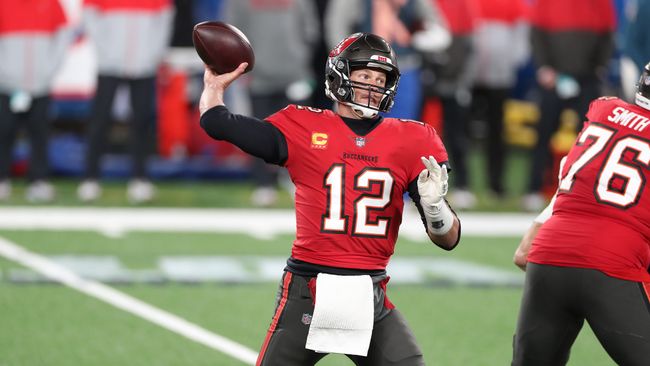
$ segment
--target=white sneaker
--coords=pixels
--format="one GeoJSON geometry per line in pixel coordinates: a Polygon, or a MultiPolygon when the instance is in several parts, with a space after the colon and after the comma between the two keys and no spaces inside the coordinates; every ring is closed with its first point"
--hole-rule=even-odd
{"type": "Polygon", "coordinates": [[[45,181],[39,180],[40,181],[35,181],[28,186],[25,192],[25,198],[28,202],[33,203],[45,203],[53,201],[55,197],[55,192],[54,188],[50,183],[45,181]]]}
{"type": "Polygon", "coordinates": [[[463,189],[458,189],[451,192],[449,200],[453,208],[461,210],[470,209],[475,207],[477,203],[477,199],[475,195],[470,191],[463,189]]]}
{"type": "Polygon", "coordinates": [[[9,200],[11,196],[12,188],[11,184],[9,180],[2,180],[4,181],[0,181],[0,201],[5,201],[9,200]]]}
{"type": "Polygon", "coordinates": [[[272,187],[263,186],[263,187],[256,188],[253,192],[251,196],[251,202],[254,206],[261,207],[269,207],[273,205],[277,202],[278,198],[278,194],[276,189],[272,187]]]}
{"type": "Polygon", "coordinates": [[[522,207],[525,211],[530,212],[539,212],[547,205],[547,200],[539,193],[530,193],[525,195],[522,199],[522,207]]]}
{"type": "Polygon", "coordinates": [[[77,196],[80,201],[85,202],[91,202],[96,200],[100,198],[102,194],[102,190],[100,185],[99,185],[98,181],[94,180],[85,180],[77,187],[77,196]]]}
{"type": "Polygon", "coordinates": [[[136,204],[149,202],[153,200],[156,192],[155,187],[150,181],[146,180],[138,179],[133,180],[129,181],[127,189],[127,197],[130,203],[136,204]]]}

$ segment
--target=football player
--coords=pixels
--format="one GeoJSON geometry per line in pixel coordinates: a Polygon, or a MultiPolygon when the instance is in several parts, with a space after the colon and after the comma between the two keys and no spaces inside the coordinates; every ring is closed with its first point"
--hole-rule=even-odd
{"type": "MultiPolygon", "coordinates": [[[[295,200],[297,233],[279,288],[275,312],[258,359],[257,365],[313,365],[329,352],[345,353],[358,365],[424,365],[423,356],[407,323],[386,296],[387,264],[393,252],[403,211],[403,194],[407,192],[416,204],[431,242],[446,250],[452,250],[460,240],[460,222],[444,198],[447,191],[447,153],[435,130],[422,122],[381,117],[380,112],[387,112],[392,107],[400,76],[395,55],[389,44],[381,37],[366,33],[356,33],[346,38],[330,52],[326,66],[326,94],[335,102],[336,112],[291,104],[263,121],[229,112],[223,101],[223,93],[230,83],[243,73],[246,63],[231,73],[216,75],[206,69],[200,105],[202,127],[213,138],[231,142],[243,150],[268,162],[286,167],[296,187],[295,200]],[[351,322],[369,315],[371,326],[366,352],[354,353],[331,351],[326,347],[308,349],[315,316],[314,308],[326,303],[324,288],[320,287],[322,274],[353,278],[359,276],[369,279],[371,314],[361,312],[354,315],[351,322]]],[[[344,308],[355,308],[357,303],[344,303],[344,308]]],[[[335,297],[332,302],[349,300],[335,297]]],[[[338,319],[329,323],[347,323],[338,319]]]]}
{"type": "Polygon", "coordinates": [[[515,254],[514,263],[526,272],[524,291],[514,342],[514,357],[511,365],[565,365],[569,358],[570,348],[586,320],[610,357],[619,365],[648,365],[650,361],[650,234],[650,197],[645,186],[650,176],[650,65],[648,63],[637,85],[635,105],[613,97],[602,97],[591,102],[585,125],[561,166],[558,189],[549,206],[535,221],[522,240],[515,254]]]}

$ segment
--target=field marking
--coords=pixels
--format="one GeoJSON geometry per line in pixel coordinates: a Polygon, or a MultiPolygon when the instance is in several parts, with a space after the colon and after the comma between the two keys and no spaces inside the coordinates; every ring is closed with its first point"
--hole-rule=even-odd
{"type": "Polygon", "coordinates": [[[196,342],[207,346],[245,363],[249,365],[255,365],[257,357],[257,352],[229,339],[209,331],[184,319],[100,283],[82,278],[66,268],[40,255],[28,251],[17,244],[0,237],[0,255],[10,260],[32,269],[52,279],[90,296],[105,302],[117,308],[133,314],[196,342]]]}
{"type": "MultiPolygon", "coordinates": [[[[175,255],[158,257],[155,268],[133,269],[126,267],[117,256],[105,255],[92,255],[60,254],[47,256],[49,260],[70,270],[83,278],[107,284],[116,283],[124,284],[145,283],[163,284],[168,283],[188,284],[211,283],[246,284],[268,282],[277,283],[278,275],[286,266],[286,256],[226,255],[175,255]]],[[[396,257],[392,259],[386,269],[391,275],[391,284],[416,284],[430,286],[522,286],[524,277],[521,271],[501,269],[487,265],[449,258],[396,257]]],[[[9,269],[7,280],[16,283],[42,283],[52,281],[45,276],[35,273],[32,269],[9,269]]]]}
{"type": "MultiPolygon", "coordinates": [[[[17,207],[0,207],[0,229],[23,230],[89,230],[101,232],[110,237],[118,237],[129,231],[232,233],[247,234],[259,239],[268,239],[280,234],[295,234],[295,215],[293,210],[267,209],[263,210],[247,209],[141,208],[17,207]]],[[[463,235],[472,236],[521,236],[531,224],[535,215],[523,213],[469,213],[459,212],[463,235]]],[[[406,208],[399,232],[400,236],[415,241],[428,241],[420,218],[414,209],[406,208]]]]}

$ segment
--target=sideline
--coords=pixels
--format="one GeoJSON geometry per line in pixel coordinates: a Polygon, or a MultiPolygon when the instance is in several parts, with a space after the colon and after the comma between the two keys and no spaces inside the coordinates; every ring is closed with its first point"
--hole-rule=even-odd
{"type": "MultiPolygon", "coordinates": [[[[237,233],[247,234],[259,239],[268,239],[281,234],[295,234],[295,215],[293,210],[261,209],[222,209],[170,208],[110,208],[44,207],[7,206],[0,208],[0,229],[21,230],[84,230],[98,231],[112,237],[118,237],[129,231],[198,232],[237,233]]],[[[463,235],[496,237],[501,236],[521,236],[527,229],[536,215],[525,213],[471,213],[459,212],[463,235]]],[[[415,210],[408,207],[405,211],[399,235],[414,241],[423,241],[427,239],[419,216],[415,210]]]]}
{"type": "Polygon", "coordinates": [[[82,278],[71,271],[47,258],[31,252],[16,244],[0,237],[0,255],[34,270],[50,278],[85,294],[105,302],[117,308],[133,314],[196,342],[214,349],[249,365],[255,365],[258,353],[229,339],[209,331],[184,319],[100,283],[82,278]]]}

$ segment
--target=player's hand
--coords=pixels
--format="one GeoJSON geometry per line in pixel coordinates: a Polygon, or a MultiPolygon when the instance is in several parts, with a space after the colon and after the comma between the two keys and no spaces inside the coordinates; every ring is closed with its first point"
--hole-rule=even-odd
{"type": "Polygon", "coordinates": [[[446,166],[440,166],[433,156],[429,156],[429,158],[421,157],[421,159],[425,167],[420,173],[417,181],[421,204],[424,208],[437,205],[442,201],[448,190],[448,176],[446,166]]]}
{"type": "Polygon", "coordinates": [[[248,63],[244,62],[238,66],[235,70],[229,73],[221,74],[216,74],[206,67],[204,73],[204,88],[200,97],[199,106],[200,114],[202,115],[208,110],[219,105],[224,105],[223,97],[224,93],[228,86],[242,74],[248,65],[248,63]]]}

